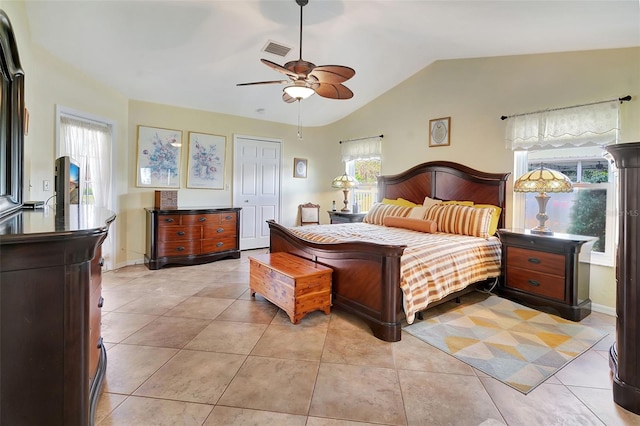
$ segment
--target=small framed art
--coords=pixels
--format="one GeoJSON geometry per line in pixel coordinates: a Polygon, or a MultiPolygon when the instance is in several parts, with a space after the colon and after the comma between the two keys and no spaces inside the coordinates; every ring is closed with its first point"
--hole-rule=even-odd
{"type": "Polygon", "coordinates": [[[443,118],[433,119],[429,121],[429,147],[446,146],[450,145],[451,117],[447,117],[443,118]]]}
{"type": "Polygon", "coordinates": [[[138,130],[137,165],[137,186],[142,187],[157,187],[180,188],[180,183],[181,148],[182,142],[182,131],[176,130],[143,126],[139,125],[138,130]]]}
{"type": "Polygon", "coordinates": [[[226,137],[218,135],[189,132],[188,137],[189,141],[188,146],[189,150],[188,155],[188,164],[187,187],[191,188],[214,189],[223,189],[224,187],[226,144],[226,137]]]}
{"type": "Polygon", "coordinates": [[[294,168],[293,177],[296,178],[307,178],[307,159],[298,158],[294,158],[294,168]]]}

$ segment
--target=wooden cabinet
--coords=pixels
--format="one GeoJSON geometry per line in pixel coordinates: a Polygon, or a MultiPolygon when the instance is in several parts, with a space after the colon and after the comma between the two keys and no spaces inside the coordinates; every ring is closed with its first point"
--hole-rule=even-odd
{"type": "Polygon", "coordinates": [[[352,223],[361,222],[366,215],[366,213],[355,213],[336,211],[328,211],[330,218],[330,224],[345,223],[352,223]]]}
{"type": "Polygon", "coordinates": [[[144,260],[148,268],[155,270],[169,264],[188,265],[201,264],[225,258],[239,258],[239,216],[240,208],[200,208],[198,209],[178,209],[172,210],[146,209],[147,244],[144,260]]]}
{"type": "Polygon", "coordinates": [[[611,145],[605,148],[613,156],[618,172],[618,228],[616,266],[616,341],[610,349],[609,365],[613,373],[613,398],[616,403],[628,410],[640,415],[640,293],[639,288],[640,280],[640,142],[611,145]]]}
{"type": "Polygon", "coordinates": [[[500,229],[499,233],[503,246],[503,274],[499,292],[503,296],[577,322],[591,313],[591,302],[589,298],[590,252],[596,238],[592,237],[564,234],[544,235],[532,234],[527,231],[500,229]]]}
{"type": "Polygon", "coordinates": [[[93,425],[95,409],[106,370],[106,351],[102,343],[100,328],[102,300],[101,289],[101,245],[115,216],[111,211],[82,206],[74,208],[64,214],[49,208],[19,212],[0,221],[0,324],[0,425],[93,425]]]}

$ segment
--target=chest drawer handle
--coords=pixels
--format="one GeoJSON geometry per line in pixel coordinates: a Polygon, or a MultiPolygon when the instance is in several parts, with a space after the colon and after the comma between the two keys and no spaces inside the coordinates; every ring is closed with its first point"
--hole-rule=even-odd
{"type": "Polygon", "coordinates": [[[102,257],[100,258],[98,263],[100,267],[103,267],[104,265],[104,257],[102,257]]]}
{"type": "Polygon", "coordinates": [[[103,339],[104,338],[100,337],[97,344],[97,349],[101,349],[103,345],[103,339]]]}
{"type": "Polygon", "coordinates": [[[200,222],[202,222],[206,221],[206,218],[205,217],[201,217],[197,220],[200,222]]]}
{"type": "Polygon", "coordinates": [[[104,305],[104,298],[101,296],[99,300],[99,302],[97,306],[98,308],[102,308],[104,305]]]}
{"type": "Polygon", "coordinates": [[[180,236],[184,236],[185,234],[185,232],[184,231],[181,231],[177,232],[177,235],[180,236]]]}
{"type": "Polygon", "coordinates": [[[165,222],[171,223],[175,221],[174,220],[173,218],[168,218],[164,220],[166,221],[165,222]]]}
{"type": "Polygon", "coordinates": [[[186,249],[182,246],[178,247],[177,246],[176,251],[183,251],[186,249]]]}
{"type": "Polygon", "coordinates": [[[540,264],[541,262],[541,260],[540,259],[531,257],[532,258],[528,258],[528,261],[531,263],[536,264],[540,264]]]}
{"type": "Polygon", "coordinates": [[[224,232],[224,228],[219,228],[215,231],[218,233],[220,233],[224,232]]]}
{"type": "Polygon", "coordinates": [[[533,286],[538,287],[540,286],[540,282],[535,280],[529,279],[528,282],[529,285],[533,286]]]}
{"type": "Polygon", "coordinates": [[[231,220],[233,217],[234,216],[228,215],[226,217],[225,215],[225,220],[231,220]]]}
{"type": "Polygon", "coordinates": [[[215,245],[218,247],[222,247],[224,244],[223,242],[219,242],[215,245]]]}

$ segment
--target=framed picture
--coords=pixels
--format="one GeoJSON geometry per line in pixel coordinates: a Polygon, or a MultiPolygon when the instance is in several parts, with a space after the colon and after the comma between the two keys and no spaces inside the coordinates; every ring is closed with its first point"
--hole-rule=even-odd
{"type": "Polygon", "coordinates": [[[181,149],[182,141],[182,131],[178,130],[150,127],[138,125],[137,166],[137,187],[156,187],[179,188],[180,184],[181,149]]]}
{"type": "Polygon", "coordinates": [[[192,188],[215,189],[224,189],[225,164],[226,148],[226,137],[224,136],[193,132],[189,132],[188,137],[189,141],[188,145],[187,180],[187,187],[192,188]]]}
{"type": "Polygon", "coordinates": [[[443,118],[433,119],[429,121],[429,147],[446,146],[450,146],[450,133],[451,129],[450,124],[451,119],[452,118],[448,117],[443,118]]]}
{"type": "Polygon", "coordinates": [[[307,178],[307,159],[298,158],[294,158],[294,168],[293,177],[296,178],[307,178]]]}

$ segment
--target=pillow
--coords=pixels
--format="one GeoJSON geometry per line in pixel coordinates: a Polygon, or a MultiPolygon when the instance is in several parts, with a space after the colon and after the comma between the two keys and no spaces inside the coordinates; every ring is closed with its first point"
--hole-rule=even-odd
{"type": "Polygon", "coordinates": [[[448,204],[468,206],[473,206],[475,202],[471,201],[465,201],[451,200],[449,201],[442,201],[442,204],[448,204]]]}
{"type": "Polygon", "coordinates": [[[474,208],[488,208],[492,209],[492,213],[489,231],[489,236],[495,235],[497,229],[501,214],[502,209],[498,206],[487,204],[474,204],[474,208]]]}
{"type": "Polygon", "coordinates": [[[411,207],[407,207],[390,204],[376,203],[372,207],[367,214],[363,217],[363,222],[378,225],[383,225],[383,221],[384,217],[389,216],[395,216],[406,217],[412,209],[411,207]]]}
{"type": "Polygon", "coordinates": [[[383,204],[398,205],[398,206],[411,207],[417,206],[418,205],[408,200],[402,198],[398,198],[394,200],[392,199],[383,198],[381,203],[383,204]]]}
{"type": "Polygon", "coordinates": [[[383,221],[384,226],[401,228],[408,229],[421,232],[429,233],[433,233],[437,232],[437,226],[436,222],[428,220],[416,219],[406,217],[402,217],[386,216],[383,221]]]}
{"type": "Polygon", "coordinates": [[[442,200],[439,200],[433,199],[427,196],[424,200],[423,202],[423,206],[425,206],[428,208],[436,204],[438,204],[442,203],[442,200]]]}
{"type": "Polygon", "coordinates": [[[489,231],[493,209],[487,208],[477,208],[469,206],[442,203],[429,208],[426,214],[426,219],[435,221],[438,227],[438,231],[448,233],[473,236],[485,238],[489,237],[489,231]]]}
{"type": "Polygon", "coordinates": [[[417,206],[412,208],[407,217],[414,219],[424,219],[425,217],[426,212],[429,208],[425,206],[417,206]]]}

